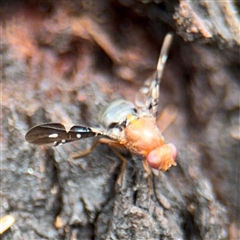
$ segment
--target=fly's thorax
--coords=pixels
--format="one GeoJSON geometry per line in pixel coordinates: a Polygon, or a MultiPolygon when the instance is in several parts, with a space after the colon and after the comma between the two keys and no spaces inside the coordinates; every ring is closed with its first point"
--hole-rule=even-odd
{"type": "Polygon", "coordinates": [[[122,131],[120,140],[119,141],[123,144],[131,151],[137,154],[144,155],[142,156],[147,156],[148,153],[160,146],[164,144],[164,138],[161,133],[156,124],[156,122],[154,118],[149,117],[145,117],[143,118],[135,119],[134,121],[130,122],[128,126],[122,131]]]}
{"type": "Polygon", "coordinates": [[[136,113],[136,110],[134,104],[125,100],[119,99],[121,100],[116,100],[112,102],[106,106],[99,112],[98,117],[98,121],[101,127],[103,127],[106,129],[114,128],[115,125],[119,125],[125,121],[127,115],[136,113]]]}

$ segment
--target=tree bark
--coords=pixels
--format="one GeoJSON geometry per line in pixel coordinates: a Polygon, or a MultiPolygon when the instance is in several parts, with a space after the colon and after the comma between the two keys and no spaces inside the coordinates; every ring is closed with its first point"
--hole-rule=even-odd
{"type": "Polygon", "coordinates": [[[182,1],[174,4],[170,1],[161,1],[157,4],[152,1],[142,1],[121,0],[117,2],[107,1],[48,1],[29,1],[2,3],[1,69],[2,74],[1,131],[1,217],[8,214],[14,216],[16,221],[11,228],[2,234],[2,239],[177,239],[235,239],[240,238],[237,234],[239,223],[239,134],[239,78],[239,29],[236,12],[239,7],[236,3],[215,3],[214,10],[220,14],[215,15],[209,1],[196,2],[182,1]],[[161,84],[160,101],[160,110],[173,105],[178,110],[178,118],[164,133],[166,140],[175,144],[178,149],[177,165],[166,172],[153,172],[152,177],[154,188],[154,195],[150,194],[146,174],[142,166],[142,158],[123,152],[127,165],[122,185],[116,184],[121,167],[121,162],[107,146],[100,144],[88,155],[75,160],[71,159],[70,154],[90,148],[92,140],[88,139],[56,147],[35,146],[27,143],[23,137],[32,126],[47,122],[62,122],[68,124],[72,123],[96,127],[98,111],[107,103],[121,97],[132,102],[138,90],[155,69],[164,34],[171,31],[175,34],[174,40],[161,84]]]}

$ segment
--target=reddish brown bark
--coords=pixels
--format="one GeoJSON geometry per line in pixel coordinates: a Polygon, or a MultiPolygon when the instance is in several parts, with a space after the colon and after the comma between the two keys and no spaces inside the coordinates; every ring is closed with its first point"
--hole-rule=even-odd
{"type": "Polygon", "coordinates": [[[196,2],[181,1],[173,5],[172,0],[156,4],[152,2],[146,3],[119,0],[118,2],[104,1],[25,1],[2,3],[1,65],[2,69],[1,174],[1,216],[8,214],[15,216],[16,221],[12,227],[2,235],[2,239],[186,239],[236,239],[236,231],[239,221],[239,43],[237,38],[235,12],[231,10],[239,8],[236,3],[214,4],[221,14],[213,16],[207,1],[201,5],[196,2]],[[121,96],[133,102],[136,91],[154,70],[163,37],[169,31],[176,33],[174,41],[161,85],[160,109],[170,104],[175,106],[179,113],[177,119],[165,133],[166,139],[177,146],[179,154],[177,166],[164,173],[154,173],[153,179],[155,194],[150,196],[146,177],[140,159],[125,152],[128,163],[123,184],[120,188],[116,182],[122,163],[106,145],[99,145],[89,156],[72,161],[68,158],[71,153],[89,148],[91,141],[86,140],[54,148],[38,147],[28,144],[23,137],[28,129],[34,125],[46,122],[80,123],[91,126],[97,126],[97,112],[105,103],[121,96]],[[226,20],[228,16],[232,18],[232,23],[226,20]]]}

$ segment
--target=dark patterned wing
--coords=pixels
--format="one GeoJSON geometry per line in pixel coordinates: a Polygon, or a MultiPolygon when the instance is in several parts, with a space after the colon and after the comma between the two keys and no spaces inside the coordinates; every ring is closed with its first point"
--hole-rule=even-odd
{"type": "Polygon", "coordinates": [[[156,117],[158,108],[159,95],[161,78],[162,78],[164,67],[168,57],[168,52],[171,45],[173,38],[173,34],[169,33],[165,36],[164,40],[159,57],[157,66],[156,71],[153,76],[153,77],[149,78],[144,84],[144,85],[140,90],[139,94],[137,96],[136,101],[136,105],[142,107],[144,104],[144,106],[152,115],[156,117]]]}
{"type": "Polygon", "coordinates": [[[88,127],[77,125],[71,126],[68,131],[67,129],[63,124],[59,123],[48,123],[44,124],[38,125],[28,131],[25,137],[26,141],[33,144],[39,144],[37,145],[48,144],[53,144],[56,146],[60,144],[62,144],[79,140],[83,138],[86,138],[95,137],[99,135],[104,135],[104,133],[95,129],[88,127]]]}

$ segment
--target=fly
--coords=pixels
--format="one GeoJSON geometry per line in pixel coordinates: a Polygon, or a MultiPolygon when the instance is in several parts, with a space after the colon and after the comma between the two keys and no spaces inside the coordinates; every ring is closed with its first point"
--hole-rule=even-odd
{"type": "Polygon", "coordinates": [[[98,137],[90,148],[78,154],[73,155],[73,158],[78,158],[90,153],[95,148],[98,143],[103,143],[108,145],[113,151],[123,162],[121,172],[118,179],[118,183],[121,184],[126,166],[126,160],[115,148],[126,148],[133,153],[143,157],[143,166],[148,175],[149,186],[152,193],[151,168],[157,169],[162,171],[166,171],[172,166],[176,166],[177,149],[172,143],[166,143],[161,131],[157,126],[157,111],[158,107],[160,83],[166,61],[168,57],[168,53],[173,37],[172,33],[168,33],[165,37],[154,76],[145,82],[144,86],[136,97],[145,97],[144,101],[140,101],[136,99],[135,104],[124,100],[115,100],[100,111],[98,117],[99,127],[95,128],[78,125],[71,126],[70,128],[60,123],[47,123],[35,126],[27,132],[25,137],[27,142],[34,144],[54,144],[55,146],[83,139],[83,138],[98,137]]]}

